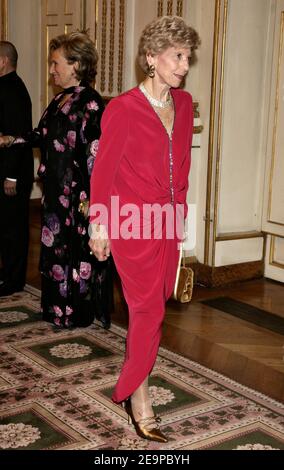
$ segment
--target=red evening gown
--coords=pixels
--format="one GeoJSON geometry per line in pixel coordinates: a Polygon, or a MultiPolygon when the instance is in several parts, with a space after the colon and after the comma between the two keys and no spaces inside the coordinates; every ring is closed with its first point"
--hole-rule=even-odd
{"type": "MultiPolygon", "coordinates": [[[[137,87],[110,101],[102,118],[102,134],[91,180],[91,204],[104,204],[110,213],[112,196],[119,196],[119,209],[125,204],[134,204],[141,209],[141,216],[137,218],[142,227],[150,222],[143,217],[142,210],[143,204],[171,204],[175,211],[177,204],[183,204],[187,212],[186,200],[193,126],[193,111],[191,94],[179,89],[171,89],[175,111],[174,123],[171,141],[160,119],[138,87],[137,87]]],[[[129,310],[129,323],[125,361],[112,398],[116,402],[121,402],[130,396],[139,386],[151,371],[157,356],[161,334],[161,327],[165,311],[165,303],[172,293],[174,284],[178,259],[178,239],[176,235],[171,239],[166,239],[165,218],[164,216],[160,239],[141,239],[117,237],[112,234],[109,224],[108,230],[111,241],[111,250],[121,282],[129,310]]],[[[121,225],[126,219],[126,212],[118,219],[121,225]]],[[[106,225],[107,219],[102,216],[96,220],[106,225]]],[[[95,220],[91,215],[91,221],[95,220]]]]}

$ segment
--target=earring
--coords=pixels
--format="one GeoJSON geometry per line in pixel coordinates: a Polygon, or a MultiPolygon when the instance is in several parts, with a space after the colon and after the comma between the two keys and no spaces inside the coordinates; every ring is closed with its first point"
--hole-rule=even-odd
{"type": "Polygon", "coordinates": [[[149,65],[148,68],[148,75],[150,78],[154,78],[155,76],[155,66],[153,65],[149,65]]]}

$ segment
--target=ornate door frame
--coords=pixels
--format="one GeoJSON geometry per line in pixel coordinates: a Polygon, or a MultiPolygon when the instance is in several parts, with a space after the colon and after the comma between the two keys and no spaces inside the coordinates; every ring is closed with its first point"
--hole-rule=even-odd
{"type": "Polygon", "coordinates": [[[2,40],[7,39],[7,22],[8,18],[7,9],[7,0],[0,0],[0,39],[2,40]]]}

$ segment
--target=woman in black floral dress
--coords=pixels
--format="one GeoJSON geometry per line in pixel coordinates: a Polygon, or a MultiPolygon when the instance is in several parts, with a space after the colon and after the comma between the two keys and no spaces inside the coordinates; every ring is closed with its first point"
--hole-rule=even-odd
{"type": "Polygon", "coordinates": [[[50,72],[56,85],[64,90],[56,95],[42,116],[38,128],[26,137],[1,137],[0,145],[27,143],[40,147],[42,158],[38,173],[43,183],[41,248],[40,269],[42,276],[42,309],[43,319],[61,327],[88,326],[97,318],[102,321],[104,327],[109,327],[112,302],[111,259],[101,264],[90,253],[88,246],[88,220],[89,180],[98,147],[98,142],[100,135],[100,120],[104,108],[102,98],[90,85],[95,77],[98,56],[93,43],[85,33],[74,32],[67,35],[61,35],[51,41],[49,46],[50,72]]]}

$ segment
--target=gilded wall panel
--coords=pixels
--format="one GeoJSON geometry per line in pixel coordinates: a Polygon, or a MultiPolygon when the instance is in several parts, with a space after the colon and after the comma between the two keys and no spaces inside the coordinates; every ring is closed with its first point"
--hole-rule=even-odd
{"type": "Polygon", "coordinates": [[[97,19],[97,26],[96,41],[100,59],[98,66],[98,74],[96,82],[96,87],[101,94],[105,96],[115,96],[123,91],[124,79],[124,66],[125,46],[126,24],[126,16],[127,0],[98,0],[97,19]]]}
{"type": "Polygon", "coordinates": [[[7,20],[8,22],[7,13],[7,0],[0,0],[0,40],[8,39],[7,38],[7,20]]]}
{"type": "Polygon", "coordinates": [[[275,266],[279,268],[284,269],[284,238],[281,237],[271,236],[270,241],[270,259],[269,261],[270,265],[275,266]]]}
{"type": "Polygon", "coordinates": [[[157,16],[170,15],[184,16],[183,15],[184,0],[157,0],[157,16]]]}

